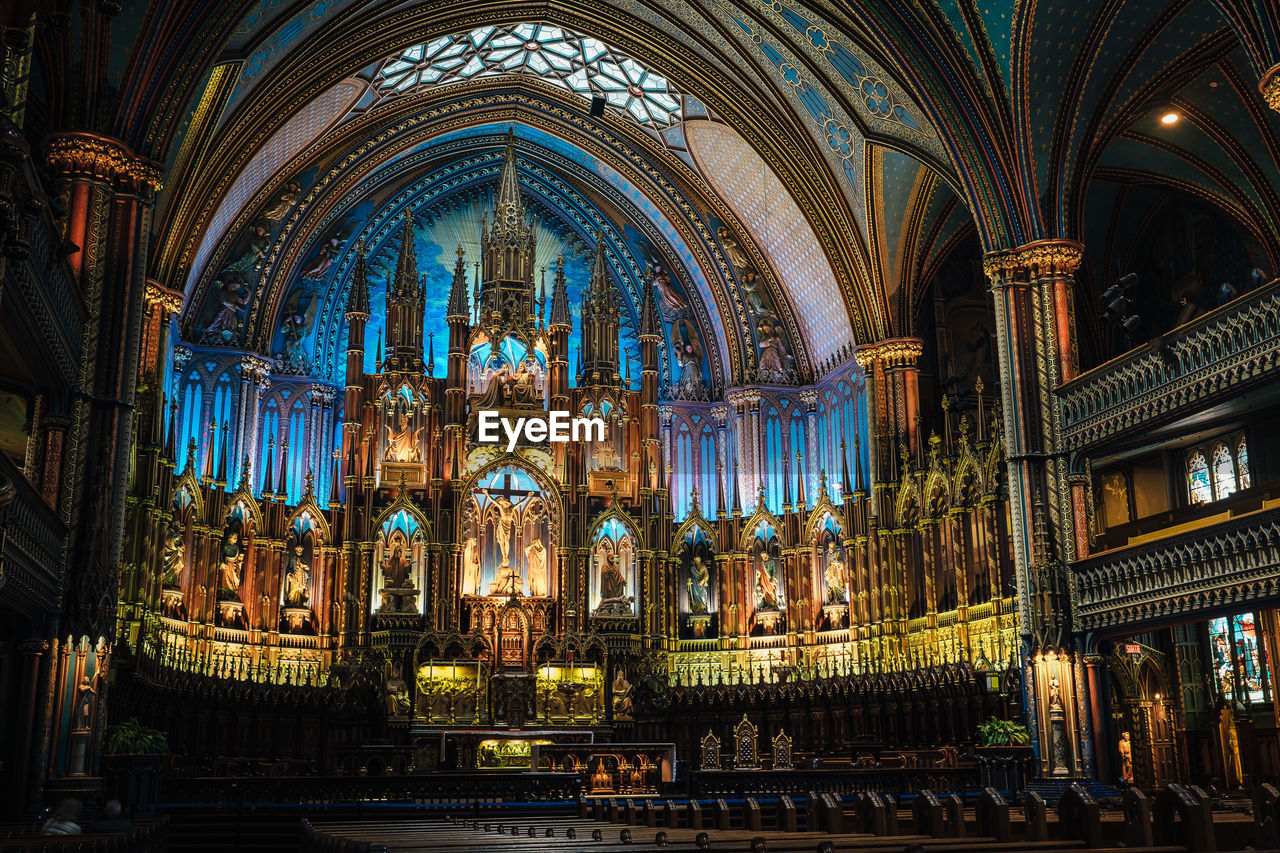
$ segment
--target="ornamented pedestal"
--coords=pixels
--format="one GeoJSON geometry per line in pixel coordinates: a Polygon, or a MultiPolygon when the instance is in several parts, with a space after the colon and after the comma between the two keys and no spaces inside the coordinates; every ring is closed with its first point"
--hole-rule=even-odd
{"type": "Polygon", "coordinates": [[[417,599],[420,591],[412,585],[400,587],[385,587],[380,590],[381,602],[380,613],[417,613],[417,599]]]}
{"type": "Polygon", "coordinates": [[[286,625],[290,631],[300,631],[311,616],[311,612],[310,608],[301,607],[286,607],[282,612],[286,625]]]}
{"type": "Polygon", "coordinates": [[[183,594],[181,590],[177,589],[163,589],[161,595],[161,613],[166,616],[173,618],[181,618],[183,614],[183,594]]]}
{"type": "Polygon", "coordinates": [[[225,626],[232,626],[243,623],[244,604],[238,600],[223,600],[218,602],[218,611],[221,624],[225,626]]]}
{"type": "Polygon", "coordinates": [[[711,619],[710,614],[694,614],[686,617],[686,624],[691,627],[694,638],[701,639],[706,637],[710,627],[711,619]]]}
{"type": "Polygon", "coordinates": [[[504,564],[495,571],[495,580],[489,584],[489,595],[502,595],[509,596],[523,594],[523,578],[519,569],[504,564]]]}
{"type": "Polygon", "coordinates": [[[841,603],[823,605],[823,610],[824,614],[832,627],[837,628],[843,627],[845,623],[844,621],[848,612],[848,605],[841,603]]]}
{"type": "Polygon", "coordinates": [[[780,610],[758,610],[755,615],[756,623],[761,626],[763,631],[767,634],[774,634],[778,631],[783,615],[780,610]]]}

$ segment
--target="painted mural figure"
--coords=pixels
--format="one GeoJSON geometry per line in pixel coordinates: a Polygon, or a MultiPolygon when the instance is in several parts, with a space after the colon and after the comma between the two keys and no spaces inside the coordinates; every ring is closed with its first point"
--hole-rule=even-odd
{"type": "Polygon", "coordinates": [[[709,571],[700,556],[694,556],[690,571],[690,577],[688,581],[690,608],[691,612],[697,614],[704,614],[708,612],[709,604],[709,571]]]}
{"type": "Polygon", "coordinates": [[[827,604],[847,603],[847,579],[844,562],[836,543],[830,542],[826,554],[827,565],[824,574],[827,590],[827,604]]]}
{"type": "Polygon", "coordinates": [[[290,568],[285,577],[285,602],[287,606],[297,608],[310,607],[310,600],[312,576],[311,569],[304,557],[302,542],[298,542],[294,546],[293,553],[290,559],[290,568]]]}
{"type": "Polygon", "coordinates": [[[241,573],[244,557],[240,542],[239,533],[231,529],[226,535],[222,549],[222,557],[219,574],[219,584],[222,591],[234,595],[238,595],[241,583],[241,573]]]}
{"type": "Polygon", "coordinates": [[[525,550],[528,569],[528,587],[531,596],[542,597],[549,595],[546,549],[540,539],[535,539],[525,550]]]}
{"type": "Polygon", "coordinates": [[[185,567],[184,547],[182,531],[176,520],[170,521],[166,529],[163,545],[162,560],[162,586],[175,588],[181,585],[181,577],[185,567]]]}

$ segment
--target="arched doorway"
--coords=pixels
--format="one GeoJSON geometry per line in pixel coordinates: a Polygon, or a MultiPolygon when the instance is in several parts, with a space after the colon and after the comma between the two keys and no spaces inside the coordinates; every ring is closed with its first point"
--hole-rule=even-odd
{"type": "Polygon", "coordinates": [[[1117,778],[1145,788],[1156,788],[1179,780],[1179,767],[1176,720],[1166,667],[1167,655],[1134,639],[1117,643],[1111,657],[1111,673],[1116,701],[1113,707],[1114,750],[1117,757],[1117,778]],[[1126,766],[1123,741],[1128,734],[1128,762],[1126,766]]]}

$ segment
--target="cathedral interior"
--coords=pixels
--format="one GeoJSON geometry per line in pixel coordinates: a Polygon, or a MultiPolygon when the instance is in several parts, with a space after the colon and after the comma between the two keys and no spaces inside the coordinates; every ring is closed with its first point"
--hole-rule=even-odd
{"type": "MultiPolygon", "coordinates": [[[[309,819],[303,804],[398,804],[442,845],[489,850],[483,830],[426,806],[467,803],[467,817],[510,813],[579,827],[658,823],[689,850],[703,818],[727,839],[798,803],[809,832],[879,832],[875,809],[964,832],[1034,841],[1150,809],[1175,850],[1280,842],[1280,685],[1270,664],[1280,642],[1280,7],[1262,0],[849,0],[556,0],[522,5],[501,0],[7,0],[0,8],[0,724],[0,830],[89,820],[114,798],[137,823],[127,849],[87,832],[78,850],[358,850],[309,819]],[[270,814],[284,846],[250,846],[270,814]],[[225,808],[262,804],[260,827],[225,808]]],[[[550,822],[536,845],[573,844],[550,822]]]]}

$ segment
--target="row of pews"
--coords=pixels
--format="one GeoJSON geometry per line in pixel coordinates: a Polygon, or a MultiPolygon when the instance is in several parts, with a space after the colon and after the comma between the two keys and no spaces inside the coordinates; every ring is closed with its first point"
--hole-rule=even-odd
{"type": "Polygon", "coordinates": [[[597,851],[724,851],[832,853],[998,853],[1020,851],[1063,853],[1096,850],[1124,853],[1277,849],[1274,829],[1280,814],[1280,792],[1265,786],[1238,810],[1224,808],[1198,789],[1172,785],[1149,797],[1136,789],[1126,791],[1119,808],[1101,805],[1080,785],[1072,785],[1053,808],[1032,791],[1016,807],[990,787],[968,802],[956,795],[939,797],[927,791],[901,802],[869,791],[849,798],[817,793],[762,803],[750,797],[740,801],[579,800],[575,816],[502,815],[485,818],[475,814],[432,821],[381,821],[303,822],[301,850],[305,853],[411,853],[415,851],[525,853],[585,853],[597,851]]]}
{"type": "Polygon", "coordinates": [[[101,833],[64,836],[46,836],[40,834],[39,827],[32,824],[0,824],[0,851],[7,853],[136,853],[161,853],[168,850],[168,817],[162,817],[156,820],[136,822],[133,830],[127,833],[101,833]]]}

